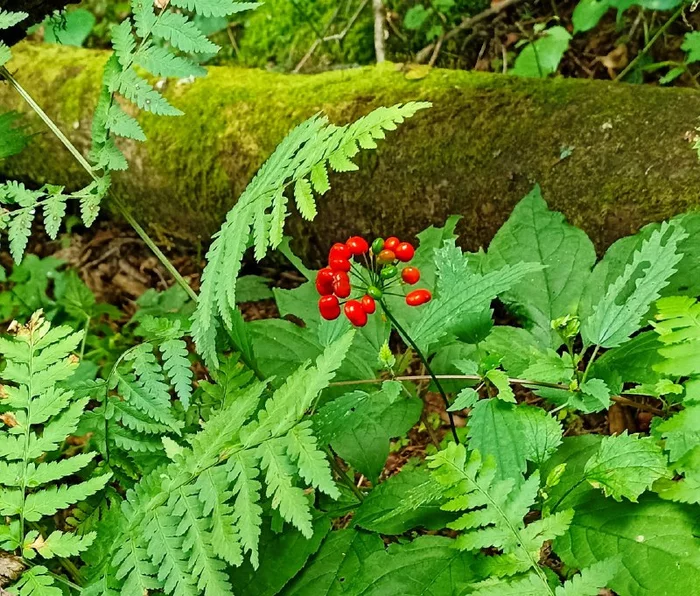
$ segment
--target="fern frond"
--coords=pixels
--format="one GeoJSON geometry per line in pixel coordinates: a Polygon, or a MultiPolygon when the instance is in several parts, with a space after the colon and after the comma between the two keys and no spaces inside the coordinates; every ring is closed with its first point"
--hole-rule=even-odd
{"type": "Polygon", "coordinates": [[[307,535],[311,534],[311,501],[299,483],[299,476],[308,480],[311,487],[333,491],[327,484],[324,465],[320,467],[311,448],[316,443],[302,420],[308,408],[333,377],[348,350],[354,335],[351,331],[329,346],[313,366],[304,365],[266,401],[266,407],[253,417],[265,386],[259,383],[240,389],[238,397],[208,420],[201,432],[194,436],[189,447],[181,450],[172,463],[149,474],[130,491],[122,508],[124,530],[121,539],[116,541],[115,553],[102,581],[140,587],[154,585],[170,594],[231,594],[225,566],[242,564],[244,551],[249,553],[253,566],[258,565],[258,543],[263,516],[262,495],[264,485],[272,508],[307,535]],[[297,434],[309,456],[289,455],[290,436],[301,423],[297,434]],[[145,526],[145,536],[138,531],[145,526]]]}
{"type": "MultiPolygon", "coordinates": [[[[474,450],[468,460],[465,446],[451,443],[448,447],[430,458],[429,465],[435,478],[443,487],[446,501],[442,508],[447,511],[464,512],[458,519],[447,526],[462,532],[455,541],[455,546],[463,550],[476,551],[491,547],[499,549],[503,554],[485,558],[484,567],[497,577],[507,576],[534,571],[533,577],[538,578],[542,593],[552,595],[545,574],[539,565],[540,551],[545,542],[563,534],[568,527],[573,515],[572,511],[561,512],[526,525],[524,519],[536,500],[540,476],[536,473],[516,487],[513,479],[497,481],[493,462],[482,462],[480,454],[474,450]]],[[[484,594],[498,593],[485,590],[484,594]]]]}
{"type": "MultiPolygon", "coordinates": [[[[6,362],[2,375],[4,390],[3,409],[12,413],[14,422],[9,429],[0,433],[0,493],[0,515],[16,519],[13,523],[17,530],[15,547],[20,548],[27,559],[38,555],[45,558],[74,556],[89,546],[94,538],[94,534],[76,535],[55,531],[45,537],[37,528],[25,533],[25,524],[38,522],[102,490],[110,478],[110,474],[95,475],[77,483],[67,480],[92,462],[93,454],[83,454],[70,458],[44,461],[45,456],[55,451],[76,428],[87,403],[87,398],[75,399],[73,392],[62,388],[62,383],[72,376],[79,361],[70,354],[81,341],[82,334],[73,332],[69,327],[52,327],[39,312],[33,315],[26,326],[16,325],[14,336],[0,338],[0,353],[6,362]]],[[[35,567],[25,572],[15,587],[19,594],[52,593],[52,583],[41,567],[35,567]]]]}
{"type": "Polygon", "coordinates": [[[196,12],[198,14],[205,17],[222,17],[227,16],[241,12],[255,9],[262,5],[262,3],[256,2],[241,2],[234,0],[172,0],[171,4],[176,7],[196,12]]]}
{"type": "Polygon", "coordinates": [[[663,346],[659,351],[665,360],[654,367],[657,371],[672,376],[681,376],[686,377],[700,374],[700,303],[689,297],[670,297],[660,299],[657,303],[658,312],[654,327],[663,346]]]}
{"type": "Polygon", "coordinates": [[[206,75],[206,70],[202,67],[185,57],[175,55],[163,47],[152,45],[148,45],[135,56],[135,62],[140,66],[152,74],[156,76],[180,78],[195,77],[200,77],[206,75]]]}
{"type": "Polygon", "coordinates": [[[184,14],[174,12],[166,11],[160,17],[153,29],[153,35],[169,42],[176,48],[187,53],[194,53],[215,54],[220,50],[218,46],[207,39],[192,21],[187,18],[184,14]]]}
{"type": "Polygon", "coordinates": [[[164,361],[164,369],[171,381],[178,397],[181,401],[186,411],[189,406],[189,402],[192,392],[192,385],[193,373],[187,355],[187,347],[185,341],[181,339],[172,339],[164,341],[160,346],[160,350],[164,361]]]}
{"type": "Polygon", "coordinates": [[[383,139],[386,130],[393,130],[402,122],[430,104],[413,102],[388,108],[380,108],[350,125],[339,127],[329,124],[325,118],[315,116],[296,127],[282,142],[253,179],[228,215],[226,221],[216,235],[207,255],[207,263],[202,279],[201,293],[193,323],[193,333],[198,350],[211,368],[216,368],[218,359],[215,347],[215,339],[221,320],[229,329],[232,325],[231,313],[236,307],[236,281],[252,230],[266,230],[255,235],[255,256],[259,259],[266,254],[268,248],[276,248],[281,241],[287,210],[287,200],[284,195],[284,189],[293,184],[298,205],[303,216],[311,219],[317,213],[312,188],[322,191],[327,190],[325,171],[328,166],[336,168],[349,160],[359,151],[358,144],[370,146],[369,139],[383,139]],[[313,171],[315,184],[308,182],[313,171]]]}

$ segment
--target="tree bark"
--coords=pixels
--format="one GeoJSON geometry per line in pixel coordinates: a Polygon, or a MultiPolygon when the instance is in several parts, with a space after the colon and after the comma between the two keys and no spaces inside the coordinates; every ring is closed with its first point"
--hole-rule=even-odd
{"type": "MultiPolygon", "coordinates": [[[[466,246],[473,249],[488,242],[519,199],[539,183],[547,202],[589,233],[599,249],[648,222],[669,217],[700,205],[700,163],[688,140],[700,111],[700,95],[696,91],[567,79],[538,80],[477,73],[436,70],[417,80],[415,71],[387,63],[383,66],[298,76],[226,67],[211,68],[207,77],[195,82],[169,81],[163,91],[187,115],[178,119],[138,115],[149,140],[146,144],[126,142],[123,146],[131,163],[130,171],[114,176],[114,190],[159,240],[170,238],[192,243],[207,242],[263,161],[293,126],[322,109],[337,124],[351,121],[378,106],[413,100],[430,100],[435,105],[389,133],[376,152],[363,152],[358,158],[360,172],[332,175],[333,190],[319,200],[319,216],[311,225],[293,217],[288,229],[304,243],[305,254],[325,252],[330,244],[351,234],[409,237],[432,223],[439,226],[450,213],[464,216],[459,229],[466,246]]],[[[20,44],[11,67],[19,80],[85,153],[90,145],[90,125],[106,53],[85,50],[20,44]]],[[[30,115],[27,120],[36,135],[27,151],[0,164],[0,174],[38,184],[46,182],[76,187],[86,181],[83,171],[42,125],[30,115]]],[[[12,90],[0,84],[0,110],[26,109],[12,90]]]]}
{"type": "Polygon", "coordinates": [[[20,11],[28,13],[29,17],[16,26],[7,30],[0,31],[0,40],[10,45],[15,44],[26,36],[26,30],[35,24],[43,21],[45,17],[57,10],[63,10],[67,5],[79,2],[81,0],[0,0],[0,10],[5,10],[11,12],[16,12],[20,11]]]}

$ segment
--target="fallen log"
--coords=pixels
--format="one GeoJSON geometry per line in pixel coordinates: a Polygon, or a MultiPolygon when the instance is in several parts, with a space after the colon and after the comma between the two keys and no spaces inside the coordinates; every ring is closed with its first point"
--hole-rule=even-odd
{"type": "MultiPolygon", "coordinates": [[[[433,101],[434,108],[419,113],[381,144],[379,151],[362,154],[359,172],[332,176],[333,191],[321,199],[318,218],[312,225],[293,217],[289,228],[306,242],[307,252],[354,233],[370,235],[410,235],[455,213],[463,215],[459,230],[470,249],[488,242],[519,199],[539,182],[547,202],[589,233],[600,249],[650,221],[669,217],[700,205],[700,163],[688,140],[700,111],[700,95],[696,91],[567,79],[539,80],[435,69],[423,79],[395,64],[310,75],[289,75],[227,67],[211,68],[207,77],[196,82],[169,81],[163,91],[187,116],[177,119],[139,115],[149,142],[123,144],[132,165],[128,173],[115,175],[114,190],[159,240],[170,238],[193,243],[206,242],[264,160],[293,126],[321,109],[336,123],[345,123],[379,106],[420,99],[433,101]]],[[[106,53],[23,43],[17,46],[11,70],[82,151],[87,152],[91,119],[106,53]]],[[[37,183],[47,182],[75,187],[86,181],[84,173],[57,141],[30,115],[31,128],[37,133],[29,149],[0,165],[0,174],[37,183]]],[[[0,110],[27,109],[7,85],[0,85],[0,110]]]]}

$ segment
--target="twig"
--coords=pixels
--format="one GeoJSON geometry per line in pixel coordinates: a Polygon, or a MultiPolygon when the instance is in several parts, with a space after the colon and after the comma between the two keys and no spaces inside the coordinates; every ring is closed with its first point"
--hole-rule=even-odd
{"type": "Polygon", "coordinates": [[[428,66],[433,67],[436,62],[441,48],[445,38],[445,35],[441,35],[437,41],[428,66]]]}
{"type": "Polygon", "coordinates": [[[335,11],[324,30],[324,34],[315,40],[307,52],[295,68],[293,72],[297,75],[306,63],[311,57],[318,47],[322,44],[329,41],[341,41],[346,37],[369,2],[369,0],[362,0],[361,4],[350,19],[345,27],[341,32],[331,35],[325,35],[333,22],[339,13],[339,8],[335,11]]]}
{"type": "Polygon", "coordinates": [[[385,34],[385,17],[384,13],[383,0],[373,0],[374,24],[374,43],[377,63],[381,63],[386,61],[385,34]]]}
{"type": "MultiPolygon", "coordinates": [[[[438,375],[433,376],[429,375],[413,375],[395,376],[392,380],[414,382],[412,381],[433,380],[436,378],[440,380],[450,380],[479,381],[483,378],[478,375],[438,375]]],[[[622,405],[629,406],[652,413],[658,416],[663,416],[664,412],[652,406],[634,401],[623,396],[611,396],[611,400],[622,405]]],[[[568,385],[533,381],[516,378],[508,378],[509,383],[522,385],[526,387],[539,387],[566,390],[570,389],[568,385]]],[[[354,380],[333,382],[329,385],[333,387],[382,383],[384,379],[377,378],[375,379],[370,379],[354,380]]]]}
{"type": "MultiPolygon", "coordinates": [[[[478,14],[472,17],[463,19],[461,23],[444,35],[443,42],[453,38],[463,31],[471,28],[475,25],[483,21],[507,8],[523,1],[524,0],[504,0],[504,1],[494,5],[478,14]]],[[[425,62],[434,50],[436,43],[431,43],[417,53],[414,62],[421,63],[425,62]]]]}
{"type": "Polygon", "coordinates": [[[649,51],[653,45],[658,39],[670,26],[677,19],[683,14],[686,5],[682,3],[678,10],[664,23],[644,47],[626,67],[615,77],[614,81],[617,82],[623,79],[649,51]]]}

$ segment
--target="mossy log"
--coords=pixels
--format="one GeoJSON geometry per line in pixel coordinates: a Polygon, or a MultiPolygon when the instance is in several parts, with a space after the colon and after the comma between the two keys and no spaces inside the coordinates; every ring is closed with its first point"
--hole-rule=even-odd
{"type": "MultiPolygon", "coordinates": [[[[304,76],[297,76],[226,67],[211,68],[207,77],[195,82],[168,82],[163,91],[187,116],[177,119],[138,115],[149,141],[124,145],[132,165],[129,172],[115,176],[114,190],[157,237],[196,243],[208,241],[259,166],[294,125],[321,110],[335,123],[349,122],[378,106],[413,100],[431,100],[434,105],[393,132],[377,151],[361,155],[359,172],[332,176],[333,191],[321,199],[318,218],[311,225],[293,217],[289,228],[313,251],[349,234],[410,236],[430,224],[440,224],[450,213],[463,215],[460,232],[469,249],[487,243],[518,200],[539,182],[547,202],[589,233],[600,249],[644,224],[695,208],[700,202],[700,163],[688,140],[700,113],[700,94],[695,91],[566,79],[536,80],[486,74],[436,70],[421,79],[393,64],[304,76]]],[[[100,52],[24,44],[17,46],[12,67],[17,77],[82,151],[88,151],[91,119],[106,55],[100,52]]],[[[39,183],[47,182],[75,187],[85,181],[84,173],[57,141],[33,118],[34,141],[29,149],[0,165],[0,174],[39,183]]],[[[6,86],[0,86],[0,110],[17,109],[27,112],[19,98],[6,86]]]]}

